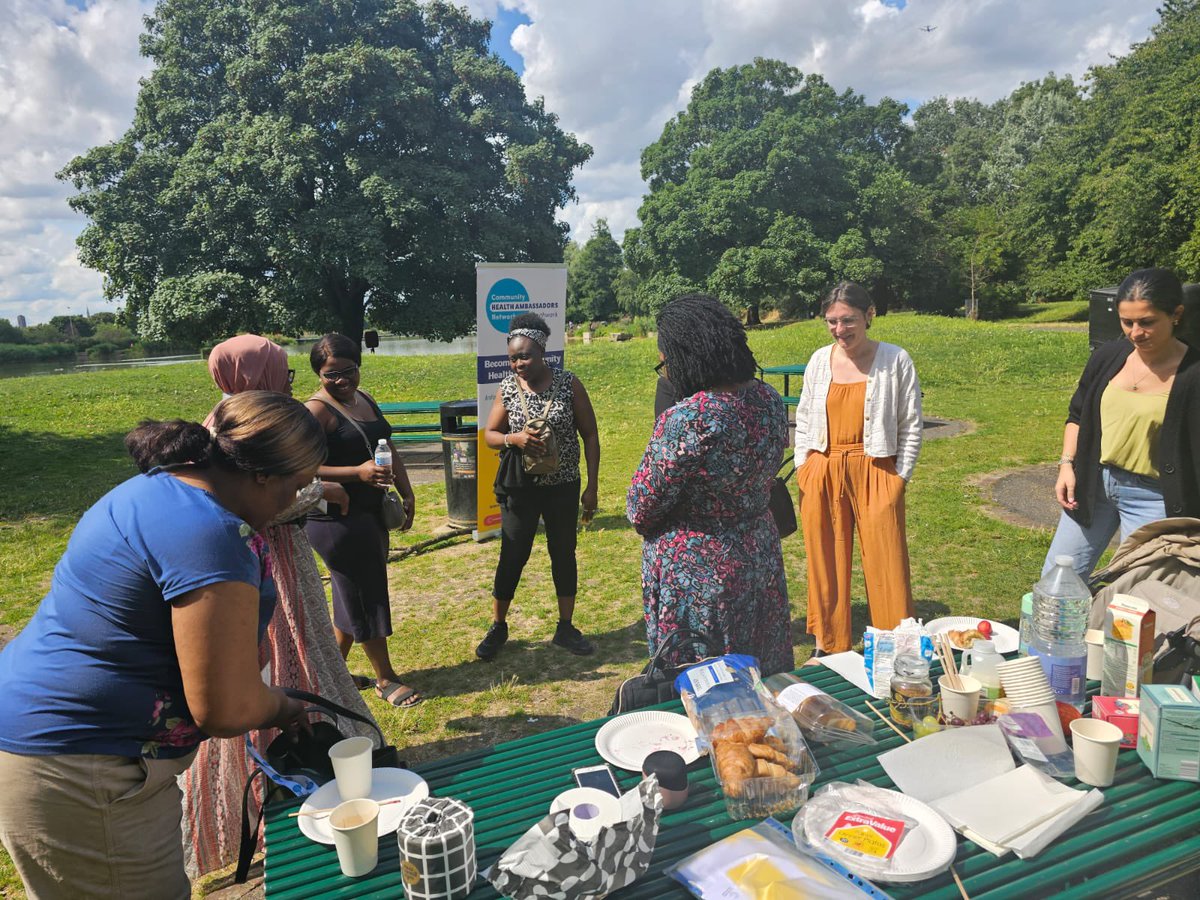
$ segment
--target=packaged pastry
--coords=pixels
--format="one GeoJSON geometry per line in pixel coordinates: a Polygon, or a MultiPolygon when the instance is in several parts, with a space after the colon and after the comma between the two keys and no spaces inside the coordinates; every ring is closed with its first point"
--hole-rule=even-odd
{"type": "Polygon", "coordinates": [[[819,769],[797,723],[788,711],[777,705],[760,679],[755,659],[733,654],[686,669],[676,680],[685,708],[699,735],[698,746],[707,749],[731,819],[758,818],[786,813],[802,805],[819,769]]]}
{"type": "Polygon", "coordinates": [[[763,684],[774,696],[777,703],[792,714],[805,738],[824,744],[875,744],[876,740],[873,735],[874,723],[867,717],[828,694],[791,673],[780,673],[763,678],[763,684]]]}

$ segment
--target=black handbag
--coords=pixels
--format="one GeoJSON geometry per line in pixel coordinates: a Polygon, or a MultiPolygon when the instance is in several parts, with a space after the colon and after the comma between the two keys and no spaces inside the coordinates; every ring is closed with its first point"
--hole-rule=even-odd
{"type": "MultiPolygon", "coordinates": [[[[328,754],[329,748],[346,737],[334,724],[321,720],[311,724],[311,733],[301,732],[295,737],[281,733],[267,747],[264,760],[249,745],[256,764],[243,789],[241,841],[235,883],[241,884],[246,881],[257,843],[266,803],[304,795],[306,780],[320,786],[335,778],[328,754]],[[265,787],[264,801],[253,824],[249,808],[255,780],[261,780],[265,787]]],[[[369,718],[315,694],[295,689],[283,688],[288,696],[310,704],[309,712],[320,712],[370,725],[378,736],[379,745],[372,753],[372,768],[406,768],[395,746],[388,744],[377,724],[369,718]]]]}
{"type": "Polygon", "coordinates": [[[707,635],[685,629],[677,629],[669,634],[640,673],[626,680],[619,686],[608,715],[613,716],[678,698],[679,694],[674,685],[675,678],[685,669],[707,658],[713,643],[707,635]],[[685,663],[667,661],[679,659],[675,655],[686,642],[706,648],[685,663]]]}
{"type": "MultiPolygon", "coordinates": [[[[796,469],[793,464],[785,475],[777,475],[771,485],[769,500],[769,509],[775,521],[781,540],[796,532],[798,527],[795,507],[788,486],[788,481],[796,469]]],[[[793,461],[794,455],[784,462],[784,466],[793,461]]]]}

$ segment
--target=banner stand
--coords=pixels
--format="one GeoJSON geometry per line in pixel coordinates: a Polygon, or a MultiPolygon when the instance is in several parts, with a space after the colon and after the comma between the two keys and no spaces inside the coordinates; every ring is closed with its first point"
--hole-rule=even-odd
{"type": "Polygon", "coordinates": [[[567,272],[564,263],[477,263],[476,268],[477,312],[477,392],[478,414],[477,457],[477,518],[473,538],[478,542],[496,536],[500,530],[500,512],[493,490],[499,454],[485,444],[484,430],[501,381],[511,372],[507,348],[507,335],[511,319],[524,312],[535,312],[545,319],[551,331],[545,353],[545,360],[552,368],[561,369],[564,365],[567,272]]]}

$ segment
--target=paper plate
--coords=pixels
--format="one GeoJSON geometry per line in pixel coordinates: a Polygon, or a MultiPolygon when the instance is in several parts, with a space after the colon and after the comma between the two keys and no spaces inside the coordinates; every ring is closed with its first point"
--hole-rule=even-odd
{"type": "Polygon", "coordinates": [[[925,627],[932,636],[953,630],[966,630],[973,629],[982,621],[987,621],[991,623],[993,631],[992,638],[996,651],[1002,655],[1019,650],[1019,632],[1010,626],[990,619],[985,620],[978,617],[957,616],[939,618],[926,623],[925,627]]]}
{"type": "Polygon", "coordinates": [[[696,745],[697,733],[686,716],[660,711],[639,711],[617,717],[606,723],[596,734],[595,745],[601,757],[618,768],[640,773],[645,757],[655,751],[668,750],[678,753],[687,765],[700,758],[696,745]]]}
{"type": "MultiPolygon", "coordinates": [[[[871,872],[870,881],[905,883],[923,880],[946,869],[953,862],[957,848],[956,834],[949,824],[927,804],[893,790],[890,798],[894,813],[917,822],[919,827],[906,831],[891,860],[886,873],[871,872]]],[[[811,846],[853,871],[858,869],[862,859],[855,854],[841,851],[838,845],[824,839],[825,829],[845,810],[870,811],[837,790],[812,797],[800,812],[805,838],[811,846]]]]}
{"type": "MultiPolygon", "coordinates": [[[[395,832],[405,812],[419,800],[429,796],[428,784],[422,778],[410,770],[394,768],[377,768],[372,770],[372,787],[369,798],[379,802],[403,798],[404,802],[389,803],[380,807],[377,830],[379,837],[395,832]]],[[[301,832],[313,841],[325,844],[333,844],[333,835],[328,822],[329,814],[319,815],[300,815],[297,820],[301,832]]],[[[330,781],[307,798],[300,811],[305,812],[318,809],[332,809],[342,802],[335,781],[330,781]]]]}

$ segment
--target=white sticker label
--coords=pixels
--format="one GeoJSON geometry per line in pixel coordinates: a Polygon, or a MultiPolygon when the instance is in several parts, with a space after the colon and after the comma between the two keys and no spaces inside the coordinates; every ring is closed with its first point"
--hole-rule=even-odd
{"type": "Polygon", "coordinates": [[[804,700],[810,697],[826,693],[812,685],[805,683],[793,683],[782,690],[777,696],[777,700],[788,712],[794,712],[804,700]]]}
{"type": "Polygon", "coordinates": [[[1026,738],[1018,737],[1008,734],[1008,738],[1010,742],[1018,751],[1024,759],[1045,762],[1048,758],[1043,754],[1034,741],[1026,738]]]}
{"type": "Polygon", "coordinates": [[[705,665],[688,670],[686,674],[696,696],[702,696],[709,690],[721,683],[731,682],[735,679],[723,660],[716,660],[705,665]]]}

